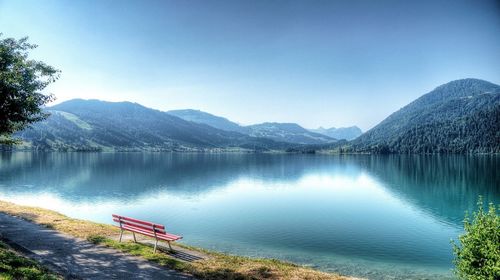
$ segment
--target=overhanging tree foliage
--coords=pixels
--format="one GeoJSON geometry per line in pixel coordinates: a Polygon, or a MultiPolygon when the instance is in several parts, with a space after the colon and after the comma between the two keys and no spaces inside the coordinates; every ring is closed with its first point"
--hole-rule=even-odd
{"type": "Polygon", "coordinates": [[[28,43],[28,37],[17,40],[13,38],[3,38],[0,32],[0,144],[12,144],[17,142],[12,137],[13,133],[23,129],[33,122],[42,120],[48,116],[41,107],[54,99],[53,95],[42,92],[48,85],[58,79],[60,71],[40,61],[33,60],[28,58],[29,51],[37,47],[36,45],[28,43]]]}

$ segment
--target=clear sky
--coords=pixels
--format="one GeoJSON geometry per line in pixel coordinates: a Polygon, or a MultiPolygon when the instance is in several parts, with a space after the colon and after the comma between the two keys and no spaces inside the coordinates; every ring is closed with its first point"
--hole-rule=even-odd
{"type": "Polygon", "coordinates": [[[300,1],[254,0],[241,1],[181,0],[174,1],[74,0],[63,1],[47,0],[0,0],[0,31],[7,37],[29,36],[39,47],[32,55],[62,70],[61,79],[49,87],[59,102],[74,98],[94,98],[112,101],[131,101],[162,110],[193,108],[223,116],[243,124],[250,124],[267,121],[296,122],[308,128],[357,125],[366,130],[409,102],[439,85],[455,79],[474,77],[500,84],[500,1],[473,0],[427,1],[332,1],[300,1]]]}

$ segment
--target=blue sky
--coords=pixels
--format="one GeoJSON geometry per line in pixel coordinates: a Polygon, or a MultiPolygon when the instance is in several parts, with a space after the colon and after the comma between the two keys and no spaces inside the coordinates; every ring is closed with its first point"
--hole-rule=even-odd
{"type": "Polygon", "coordinates": [[[223,116],[243,124],[250,124],[267,121],[296,122],[308,128],[357,125],[366,130],[409,102],[439,85],[455,79],[474,77],[500,84],[500,1],[369,1],[279,1],[275,0],[227,1],[162,1],[86,0],[56,1],[0,0],[0,31],[7,37],[29,36],[31,41],[40,46],[32,55],[62,70],[61,78],[48,89],[58,97],[55,103],[74,98],[94,98],[113,101],[131,101],[162,110],[193,108],[223,116]]]}

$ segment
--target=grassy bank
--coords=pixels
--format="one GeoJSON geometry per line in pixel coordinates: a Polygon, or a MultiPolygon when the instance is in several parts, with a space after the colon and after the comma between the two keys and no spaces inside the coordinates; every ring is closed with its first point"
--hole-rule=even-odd
{"type": "Polygon", "coordinates": [[[4,280],[25,279],[54,280],[63,279],[57,275],[52,273],[46,269],[36,262],[32,260],[22,256],[13,250],[6,244],[0,241],[0,279],[4,280]]]}
{"type": "Polygon", "coordinates": [[[272,259],[259,259],[228,255],[191,247],[180,244],[181,246],[208,256],[208,258],[191,262],[182,261],[161,252],[154,254],[148,245],[130,242],[124,242],[120,243],[114,240],[119,233],[118,228],[108,225],[70,218],[54,211],[33,207],[22,206],[0,200],[0,212],[19,217],[65,233],[73,236],[89,240],[94,243],[114,248],[133,255],[140,256],[146,259],[174,269],[192,274],[202,279],[304,279],[327,280],[355,279],[342,276],[321,272],[294,264],[272,259]]]}

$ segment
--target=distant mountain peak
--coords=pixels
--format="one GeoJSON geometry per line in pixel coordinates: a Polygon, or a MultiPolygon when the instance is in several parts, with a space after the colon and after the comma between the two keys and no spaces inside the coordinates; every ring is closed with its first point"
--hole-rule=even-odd
{"type": "Polygon", "coordinates": [[[325,128],[321,126],[317,129],[310,129],[310,131],[322,134],[339,140],[343,139],[347,140],[351,140],[356,138],[362,134],[362,132],[360,128],[356,126],[345,127],[335,128],[336,127],[326,128],[325,128]]]}

